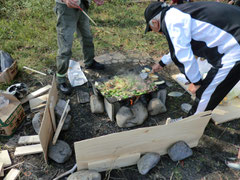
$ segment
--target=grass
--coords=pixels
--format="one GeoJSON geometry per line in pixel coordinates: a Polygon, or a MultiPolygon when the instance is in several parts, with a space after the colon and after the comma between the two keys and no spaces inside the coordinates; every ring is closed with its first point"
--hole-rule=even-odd
{"type": "MultiPolygon", "coordinates": [[[[50,67],[55,67],[55,61],[57,50],[56,19],[53,9],[55,5],[55,1],[37,0],[21,0],[17,1],[13,0],[0,0],[0,49],[9,53],[18,62],[21,74],[22,66],[27,66],[35,69],[41,71],[48,69],[50,67]]],[[[105,0],[105,4],[101,6],[97,6],[92,2],[89,11],[89,16],[99,25],[97,26],[92,25],[92,32],[94,37],[95,51],[96,55],[116,51],[126,52],[131,51],[141,52],[159,56],[167,51],[168,48],[167,43],[164,37],[152,33],[144,34],[145,22],[143,14],[145,9],[149,3],[128,3],[131,1],[117,0],[112,1],[108,0],[105,0]]],[[[82,59],[82,53],[79,41],[75,38],[73,49],[73,58],[78,59],[82,59]]],[[[4,88],[4,86],[0,86],[0,90],[4,88]]]]}

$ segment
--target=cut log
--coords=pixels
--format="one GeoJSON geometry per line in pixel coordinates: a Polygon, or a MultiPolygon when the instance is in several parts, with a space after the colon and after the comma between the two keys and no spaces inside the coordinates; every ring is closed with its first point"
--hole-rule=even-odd
{"type": "Polygon", "coordinates": [[[22,105],[23,104],[30,100],[31,99],[32,99],[45,93],[51,88],[51,85],[48,85],[38,90],[31,93],[21,100],[22,105]]]}
{"type": "Polygon", "coordinates": [[[9,154],[7,150],[2,150],[4,151],[0,151],[0,162],[3,162],[4,165],[2,166],[6,167],[12,165],[12,162],[10,158],[9,154]]]}
{"type": "Polygon", "coordinates": [[[20,170],[16,169],[14,169],[14,168],[10,170],[7,175],[4,179],[5,180],[16,180],[18,177],[20,173],[20,170]]]}
{"type": "Polygon", "coordinates": [[[20,145],[29,144],[33,144],[40,143],[40,140],[38,135],[34,135],[30,136],[21,136],[18,141],[19,146],[20,145]]]}
{"type": "Polygon", "coordinates": [[[37,145],[32,145],[17,147],[15,151],[14,156],[20,156],[24,155],[35,154],[43,152],[43,150],[41,144],[35,144],[37,145]]]}

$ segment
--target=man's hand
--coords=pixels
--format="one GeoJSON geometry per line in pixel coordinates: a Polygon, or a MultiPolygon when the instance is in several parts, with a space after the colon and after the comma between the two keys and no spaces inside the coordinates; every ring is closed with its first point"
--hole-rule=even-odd
{"type": "Polygon", "coordinates": [[[78,8],[79,6],[78,2],[79,4],[79,1],[77,0],[64,0],[64,1],[69,8],[78,8]]]}
{"type": "Polygon", "coordinates": [[[158,72],[164,68],[158,63],[157,63],[153,65],[152,68],[152,73],[158,72]]]}
{"type": "Polygon", "coordinates": [[[104,0],[94,0],[95,3],[99,6],[103,5],[104,4],[104,0]]]}
{"type": "Polygon", "coordinates": [[[188,90],[193,94],[197,93],[196,92],[200,87],[200,85],[194,85],[192,82],[190,85],[189,83],[188,90]]]}

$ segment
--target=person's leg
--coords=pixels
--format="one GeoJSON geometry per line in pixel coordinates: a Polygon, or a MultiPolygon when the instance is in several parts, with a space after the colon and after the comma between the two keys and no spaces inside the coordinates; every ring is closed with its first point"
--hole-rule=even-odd
{"type": "MultiPolygon", "coordinates": [[[[94,52],[94,47],[93,38],[90,27],[89,20],[80,10],[79,13],[79,17],[77,25],[77,34],[81,44],[83,52],[84,58],[84,63],[86,68],[90,69],[94,69],[99,70],[104,69],[104,65],[99,63],[94,60],[95,55],[94,52]]],[[[81,5],[81,6],[85,12],[87,12],[87,8],[85,6],[83,2],[81,5]]]]}
{"type": "MultiPolygon", "coordinates": [[[[91,65],[93,62],[95,56],[94,51],[93,37],[91,31],[90,27],[89,20],[83,13],[79,11],[79,18],[77,24],[77,35],[79,39],[81,44],[84,57],[84,64],[87,66],[91,65]]],[[[87,11],[87,9],[86,9],[84,4],[82,2],[81,6],[86,13],[87,11]]]]}
{"type": "Polygon", "coordinates": [[[221,68],[217,69],[213,68],[208,72],[207,76],[203,81],[203,83],[196,93],[196,99],[194,102],[193,106],[188,115],[189,116],[201,112],[209,110],[213,110],[223,99],[238,82],[240,79],[239,72],[240,74],[240,62],[239,62],[235,64],[225,65],[221,68]]]}
{"type": "Polygon", "coordinates": [[[72,54],[71,50],[73,41],[73,35],[76,29],[76,24],[77,20],[76,15],[76,10],[71,8],[69,8],[64,4],[56,3],[57,24],[56,29],[57,29],[57,33],[58,51],[56,60],[57,66],[57,79],[58,83],[63,83],[65,82],[70,59],[72,54]]]}

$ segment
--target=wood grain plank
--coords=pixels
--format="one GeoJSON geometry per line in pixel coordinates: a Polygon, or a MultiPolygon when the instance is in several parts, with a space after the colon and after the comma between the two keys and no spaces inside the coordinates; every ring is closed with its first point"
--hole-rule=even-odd
{"type": "Polygon", "coordinates": [[[4,175],[4,173],[3,164],[4,166],[3,162],[0,162],[0,177],[3,177],[4,175]]]}
{"type": "Polygon", "coordinates": [[[7,175],[4,179],[5,180],[16,180],[18,177],[20,173],[20,170],[16,169],[14,169],[14,168],[10,170],[7,175]]]}
{"type": "Polygon", "coordinates": [[[31,93],[21,100],[22,105],[23,104],[30,100],[31,99],[32,99],[45,93],[51,88],[51,85],[48,85],[44,87],[39,89],[40,90],[35,91],[31,93]]]}
{"type": "Polygon", "coordinates": [[[161,125],[152,127],[142,128],[137,129],[98,137],[77,142],[74,143],[76,159],[78,170],[87,169],[89,163],[106,159],[110,159],[113,157],[119,157],[125,154],[130,154],[152,152],[156,152],[162,155],[167,153],[167,150],[170,146],[178,141],[184,141],[191,147],[197,146],[199,140],[203,133],[205,128],[211,117],[211,111],[200,113],[194,116],[191,116],[180,121],[166,125],[161,125]]]}
{"type": "Polygon", "coordinates": [[[21,136],[18,141],[18,143],[19,145],[30,144],[40,143],[40,140],[38,135],[33,135],[31,136],[21,136]]]}
{"type": "Polygon", "coordinates": [[[20,156],[32,154],[35,154],[43,152],[43,150],[41,144],[35,144],[37,145],[32,145],[17,147],[16,148],[14,155],[15,156],[20,156]]]}
{"type": "Polygon", "coordinates": [[[44,103],[46,103],[46,102],[48,98],[48,94],[44,94],[44,95],[34,98],[30,100],[29,101],[30,109],[32,109],[44,103]]]}
{"type": "Polygon", "coordinates": [[[122,167],[128,166],[136,164],[139,159],[140,159],[140,153],[136,153],[134,154],[128,154],[123,156],[107,159],[102,160],[98,161],[90,162],[88,164],[88,169],[90,170],[94,170],[99,172],[106,171],[112,169],[116,169],[122,167]]]}
{"type": "Polygon", "coordinates": [[[1,151],[0,152],[0,162],[3,162],[4,163],[4,167],[6,167],[12,165],[12,162],[9,155],[8,150],[3,150],[1,151]]]}

